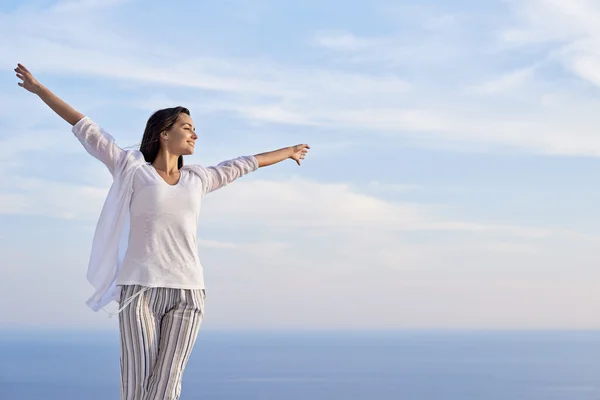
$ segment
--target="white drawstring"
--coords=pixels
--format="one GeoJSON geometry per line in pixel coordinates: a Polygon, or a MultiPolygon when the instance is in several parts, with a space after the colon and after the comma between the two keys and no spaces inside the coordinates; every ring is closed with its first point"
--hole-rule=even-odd
{"type": "Polygon", "coordinates": [[[131,303],[137,297],[146,291],[150,289],[150,287],[143,287],[141,290],[136,293],[125,300],[121,306],[116,312],[110,313],[107,311],[103,309],[103,311],[107,312],[109,314],[109,318],[111,318],[116,315],[117,315],[131,303]]]}

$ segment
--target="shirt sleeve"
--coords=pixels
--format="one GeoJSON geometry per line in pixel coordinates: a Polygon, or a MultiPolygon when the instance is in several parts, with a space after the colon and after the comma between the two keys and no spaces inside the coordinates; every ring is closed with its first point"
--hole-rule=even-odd
{"type": "Polygon", "coordinates": [[[204,194],[209,193],[218,189],[249,173],[258,169],[258,160],[253,156],[245,156],[222,162],[215,166],[205,167],[194,165],[195,169],[201,173],[201,177],[204,182],[204,194]]]}
{"type": "Polygon", "coordinates": [[[125,155],[125,151],[116,145],[114,138],[88,117],[84,117],[73,126],[72,131],[82,144],[88,153],[105,164],[114,177],[116,167],[121,159],[125,155]]]}

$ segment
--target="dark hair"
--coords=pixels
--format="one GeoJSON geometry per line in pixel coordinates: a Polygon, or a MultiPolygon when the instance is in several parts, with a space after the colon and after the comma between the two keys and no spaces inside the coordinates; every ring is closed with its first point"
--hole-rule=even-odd
{"type": "MultiPolygon", "coordinates": [[[[174,124],[181,113],[191,115],[188,109],[180,106],[170,108],[162,109],[157,111],[148,119],[140,147],[140,150],[147,162],[152,163],[156,158],[160,149],[160,134],[165,131],[169,130],[174,124]]],[[[183,156],[179,156],[178,161],[178,168],[183,167],[183,156]]]]}

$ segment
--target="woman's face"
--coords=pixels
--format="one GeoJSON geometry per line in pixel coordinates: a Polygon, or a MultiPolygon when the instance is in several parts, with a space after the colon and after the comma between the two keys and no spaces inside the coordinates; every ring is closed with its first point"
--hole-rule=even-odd
{"type": "Polygon", "coordinates": [[[195,142],[198,137],[195,132],[195,129],[192,118],[188,115],[184,113],[180,113],[175,123],[163,138],[162,144],[169,153],[179,156],[180,155],[191,155],[194,151],[195,142]]]}

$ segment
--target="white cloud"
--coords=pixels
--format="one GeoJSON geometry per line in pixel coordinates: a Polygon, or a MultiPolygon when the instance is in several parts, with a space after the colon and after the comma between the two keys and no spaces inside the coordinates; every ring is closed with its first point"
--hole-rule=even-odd
{"type": "Polygon", "coordinates": [[[525,47],[542,44],[548,46],[547,53],[552,60],[557,60],[575,75],[595,85],[600,87],[600,74],[596,73],[599,62],[598,42],[600,44],[600,30],[596,22],[600,15],[600,7],[597,2],[589,1],[543,0],[531,0],[511,3],[517,17],[517,23],[502,33],[501,37],[506,44],[518,47],[525,47]]]}
{"type": "MultiPolygon", "coordinates": [[[[598,327],[594,305],[600,298],[591,281],[598,275],[592,271],[588,256],[594,253],[595,244],[582,245],[574,241],[542,241],[528,246],[511,243],[486,245],[484,241],[459,240],[446,238],[420,245],[406,243],[405,238],[397,238],[394,246],[376,246],[338,236],[339,246],[320,248],[315,245],[316,241],[299,243],[276,257],[261,257],[257,254],[237,274],[237,279],[223,279],[220,273],[210,273],[212,312],[209,324],[232,328],[246,327],[311,329],[317,320],[319,328],[358,329],[365,326],[393,329],[410,328],[416,329],[449,328],[509,329],[513,328],[552,329],[568,327],[575,329],[598,327]],[[589,262],[571,263],[566,275],[564,265],[573,251],[589,262]],[[262,310],[254,315],[240,314],[237,310],[242,304],[245,309],[262,310]]],[[[211,257],[211,264],[227,269],[234,260],[222,257],[211,257]]]]}
{"type": "Polygon", "coordinates": [[[515,21],[513,25],[506,28],[500,32],[500,36],[508,45],[517,46],[524,46],[540,44],[554,43],[559,45],[568,43],[598,32],[596,21],[600,13],[597,3],[586,0],[571,1],[567,0],[527,0],[525,1],[509,1],[508,3],[515,15],[515,21]]]}
{"type": "Polygon", "coordinates": [[[467,89],[467,93],[487,95],[495,95],[509,92],[513,92],[523,89],[524,84],[534,77],[535,67],[531,67],[521,68],[502,75],[489,81],[479,84],[467,89]]]}
{"type": "Polygon", "coordinates": [[[0,192],[0,214],[7,214],[29,216],[42,216],[54,218],[83,220],[89,222],[97,218],[107,192],[105,188],[101,188],[89,186],[83,186],[24,177],[2,178],[3,188],[0,192]]]}
{"type": "Polygon", "coordinates": [[[238,249],[239,247],[237,244],[233,243],[218,241],[213,240],[199,239],[198,243],[200,247],[208,248],[225,249],[238,249]]]}
{"type": "MultiPolygon", "coordinates": [[[[434,148],[450,144],[460,148],[477,144],[495,151],[508,148],[546,154],[597,155],[600,145],[596,131],[598,101],[572,77],[598,85],[595,15],[599,8],[591,2],[541,1],[512,2],[519,20],[502,23],[501,43],[487,43],[493,28],[473,35],[467,11],[460,14],[403,10],[403,17],[419,28],[403,36],[403,25],[377,36],[364,36],[347,29],[318,31],[313,42],[321,46],[321,65],[292,66],[271,53],[260,59],[214,56],[209,52],[195,57],[193,43],[183,49],[168,45],[178,30],[165,29],[164,42],[149,44],[144,37],[144,23],[133,19],[127,34],[111,24],[111,16],[119,12],[121,1],[61,3],[46,9],[31,7],[0,16],[0,66],[9,68],[21,60],[44,78],[68,77],[84,84],[88,78],[108,84],[155,87],[157,95],[136,99],[107,99],[126,114],[136,108],[155,109],[188,99],[191,107],[209,113],[242,116],[247,123],[285,125],[317,128],[325,143],[333,143],[340,131],[359,132],[378,139],[373,147],[394,147],[396,137],[434,148]],[[568,75],[556,78],[557,66],[567,67],[568,75]],[[521,62],[522,51],[541,44],[521,62]],[[102,31],[88,28],[103,23],[102,31]]],[[[340,183],[325,183],[312,179],[266,180],[254,175],[207,197],[203,207],[198,243],[207,274],[211,301],[209,324],[225,327],[461,327],[587,327],[597,325],[593,303],[600,299],[594,286],[598,237],[555,227],[535,227],[504,221],[470,220],[460,205],[410,203],[402,197],[422,188],[393,181],[394,172],[362,188],[348,176],[340,183]],[[395,201],[379,197],[393,193],[395,201]]],[[[110,181],[108,173],[92,159],[75,171],[87,186],[30,177],[18,168],[0,179],[0,214],[42,227],[43,222],[25,216],[48,216],[57,225],[67,220],[75,226],[65,242],[39,243],[35,254],[22,244],[31,240],[26,233],[10,233],[0,249],[12,267],[0,283],[0,292],[7,298],[16,297],[27,283],[31,293],[21,306],[36,312],[36,323],[61,325],[75,323],[103,326],[110,322],[89,312],[83,304],[90,292],[83,279],[92,230],[110,181]],[[41,279],[31,283],[32,272],[41,279]]],[[[1,167],[16,166],[29,150],[48,150],[59,156],[82,149],[70,133],[41,129],[47,118],[29,114],[36,99],[22,92],[23,100],[0,94],[0,112],[3,123],[1,167]],[[57,134],[71,136],[56,141],[57,134]]],[[[23,310],[9,310],[2,324],[23,324],[23,310]]],[[[77,93],[95,110],[107,104],[84,91],[77,93]]],[[[242,0],[252,11],[239,17],[254,22],[261,12],[242,0]]],[[[232,151],[237,144],[229,142],[225,151],[232,151]]]]}
{"type": "MultiPolygon", "coordinates": [[[[254,230],[257,226],[275,231],[306,230],[312,235],[339,233],[361,238],[364,232],[377,232],[373,238],[376,242],[387,236],[412,231],[452,232],[503,237],[537,239],[552,237],[566,237],[595,242],[600,238],[558,228],[554,229],[521,226],[499,223],[483,223],[468,221],[449,215],[443,204],[426,206],[420,204],[386,200],[362,193],[348,184],[329,184],[294,178],[287,181],[268,181],[256,179],[243,178],[237,182],[207,196],[203,207],[210,209],[201,213],[201,225],[217,227],[254,230]]],[[[4,179],[3,190],[0,194],[0,213],[80,220],[90,222],[98,218],[108,188],[108,179],[102,181],[107,185],[99,186],[80,186],[72,184],[16,176],[12,179],[4,179]]],[[[205,239],[199,243],[205,247],[232,248],[238,244],[205,239]]]]}
{"type": "MultiPolygon", "coordinates": [[[[101,32],[75,34],[79,27],[66,24],[79,9],[70,7],[67,12],[59,8],[4,16],[0,19],[7,22],[2,29],[14,36],[11,40],[0,41],[0,60],[26,59],[33,70],[53,74],[61,74],[214,91],[224,95],[218,98],[209,95],[189,96],[190,104],[206,112],[225,112],[243,117],[249,121],[289,125],[318,126],[327,129],[345,129],[386,137],[408,137],[421,146],[440,147],[443,142],[485,145],[487,149],[508,148],[548,154],[597,155],[600,147],[593,128],[599,121],[591,100],[580,88],[550,81],[541,72],[554,59],[545,56],[528,66],[507,70],[494,68],[482,44],[468,41],[457,47],[466,27],[458,36],[431,35],[424,44],[412,39],[409,44],[393,33],[379,37],[361,37],[349,31],[320,31],[316,41],[334,52],[331,58],[360,56],[369,61],[370,72],[318,67],[293,67],[274,60],[222,59],[211,57],[191,57],[184,61],[172,62],[176,50],[168,49],[159,58],[155,50],[165,45],[160,43],[153,45],[153,53],[148,53],[142,37],[131,35],[124,42],[117,30],[106,29],[101,32]],[[383,58],[394,57],[403,70],[422,72],[399,75],[384,65],[376,65],[383,58]],[[467,79],[469,71],[488,71],[467,79]],[[454,71],[463,71],[459,80],[453,80],[454,71]],[[57,23],[66,30],[53,30],[57,23]],[[514,102],[502,100],[508,95],[514,102]],[[94,36],[90,46],[87,36],[94,36]],[[472,94],[487,95],[483,99],[472,94]]],[[[556,55],[578,75],[592,82],[600,82],[595,66],[600,63],[592,52],[594,40],[588,39],[563,48],[556,55]]],[[[584,13],[576,10],[567,15],[561,29],[566,33],[582,35],[586,26],[592,36],[595,31],[586,18],[581,24],[569,23],[570,18],[582,18],[584,13]]],[[[432,30],[455,29],[456,18],[441,14],[445,23],[432,30]]],[[[146,107],[155,108],[166,96],[144,101],[146,107]]],[[[536,33],[536,20],[519,29],[536,33]]],[[[552,6],[540,0],[534,4],[552,12],[552,6]]],[[[437,20],[437,14],[422,16],[423,20],[437,20]]],[[[75,21],[83,25],[88,22],[83,14],[75,21]]],[[[559,19],[561,14],[557,11],[552,18],[559,19]]],[[[468,23],[469,19],[463,16],[461,21],[468,23]]]]}
{"type": "Polygon", "coordinates": [[[372,41],[364,38],[359,38],[350,32],[342,31],[325,31],[316,33],[315,39],[316,43],[327,48],[340,51],[349,51],[354,52],[367,49],[376,44],[372,41]]]}
{"type": "MultiPolygon", "coordinates": [[[[462,328],[553,327],[557,326],[586,327],[595,326],[590,299],[597,297],[597,291],[587,282],[596,276],[594,256],[599,239],[563,230],[464,221],[451,215],[446,208],[382,200],[359,192],[349,184],[327,184],[298,179],[280,182],[246,178],[207,196],[200,219],[199,244],[211,301],[206,325],[222,328],[349,328],[462,328]],[[565,303],[555,298],[561,298],[580,310],[580,314],[543,312],[549,301],[563,308],[565,303]],[[551,300],[541,301],[540,297],[552,293],[551,300]],[[216,234],[225,235],[225,239],[212,239],[216,234]],[[564,265],[571,265],[566,277],[564,265]]],[[[73,326],[75,320],[87,326],[104,327],[114,323],[103,314],[93,314],[82,305],[89,293],[84,274],[94,221],[99,212],[106,188],[83,187],[17,178],[0,194],[0,210],[5,213],[83,220],[87,227],[85,232],[60,233],[46,244],[36,243],[36,254],[23,252],[22,245],[32,241],[20,232],[1,245],[8,271],[0,285],[4,297],[10,298],[28,281],[30,294],[21,304],[27,310],[41,310],[32,306],[43,300],[48,304],[34,322],[47,326],[73,326]],[[32,282],[26,278],[32,273],[45,278],[32,282]],[[64,291],[65,283],[76,290],[64,291]]],[[[20,311],[5,314],[2,323],[17,326],[28,325],[27,312],[20,311]]]]}
{"type": "MultiPolygon", "coordinates": [[[[476,37],[468,26],[480,30],[466,10],[459,16],[450,15],[438,29],[445,33],[431,37],[422,31],[417,42],[427,44],[414,49],[402,41],[407,33],[392,33],[377,37],[362,37],[347,31],[321,32],[317,37],[319,44],[335,52],[333,58],[345,57],[350,62],[360,62],[376,70],[375,64],[384,59],[396,59],[400,68],[419,69],[418,82],[404,76],[411,88],[410,101],[398,95],[386,104],[373,107],[325,105],[319,109],[325,117],[311,110],[312,120],[327,124],[360,127],[366,131],[417,137],[422,146],[440,147],[440,141],[463,143],[465,147],[479,144],[487,150],[507,148],[552,155],[598,155],[600,148],[594,128],[600,121],[597,116],[597,101],[572,79],[556,77],[556,69],[566,65],[571,74],[600,86],[600,58],[597,51],[600,40],[594,17],[600,10],[594,2],[531,0],[510,3],[517,16],[515,26],[508,20],[504,20],[500,43],[486,42],[485,37],[493,38],[493,31],[482,32],[476,37]],[[519,53],[526,46],[541,43],[551,46],[531,61],[531,54],[519,53]],[[522,55],[528,60],[526,66],[504,68],[494,65],[494,60],[505,63],[522,55]],[[439,57],[435,62],[423,55],[423,51],[431,57],[439,57]],[[458,40],[462,46],[456,49],[458,40]],[[420,79],[426,74],[427,80],[420,79]]],[[[412,19],[423,22],[435,19],[437,11],[418,6],[414,11],[409,5],[397,13],[405,22],[412,19]]],[[[457,146],[447,145],[448,150],[457,146]]]]}
{"type": "Polygon", "coordinates": [[[393,183],[389,183],[383,182],[376,180],[370,181],[368,187],[373,190],[377,192],[384,192],[382,193],[388,192],[397,193],[413,191],[419,189],[418,185],[401,184],[393,183]]]}

